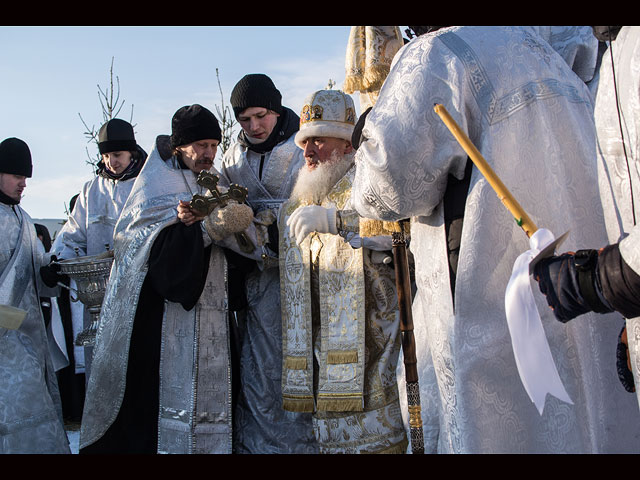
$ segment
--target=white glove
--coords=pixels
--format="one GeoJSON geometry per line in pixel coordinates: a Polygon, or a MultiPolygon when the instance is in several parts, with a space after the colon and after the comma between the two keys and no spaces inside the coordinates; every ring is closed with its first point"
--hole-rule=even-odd
{"type": "Polygon", "coordinates": [[[241,232],[248,228],[253,219],[253,212],[250,206],[243,204],[239,204],[235,201],[231,200],[225,207],[216,207],[203,221],[206,230],[212,240],[219,241],[231,234],[241,232]]]}
{"type": "Polygon", "coordinates": [[[294,238],[297,244],[301,244],[308,235],[313,232],[324,233],[337,234],[336,215],[336,208],[327,208],[316,205],[310,205],[297,208],[287,220],[287,226],[289,227],[291,236],[294,238]]]}

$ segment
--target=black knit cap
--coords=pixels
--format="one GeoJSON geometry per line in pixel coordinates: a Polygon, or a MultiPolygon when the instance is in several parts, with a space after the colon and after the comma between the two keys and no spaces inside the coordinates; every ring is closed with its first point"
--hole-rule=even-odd
{"type": "Polygon", "coordinates": [[[134,134],[133,126],[129,123],[123,120],[115,118],[108,121],[99,129],[98,144],[100,154],[102,154],[119,151],[136,151],[137,145],[134,134]]]}
{"type": "Polygon", "coordinates": [[[211,111],[198,104],[189,106],[185,106],[176,111],[172,119],[172,124],[171,147],[175,148],[179,146],[189,144],[199,140],[212,139],[222,141],[222,133],[217,119],[211,111]]]}
{"type": "Polygon", "coordinates": [[[262,107],[273,111],[279,114],[282,113],[281,94],[273,82],[267,75],[261,74],[248,74],[243,77],[235,86],[231,94],[230,100],[236,119],[243,110],[252,107],[262,107]]]}
{"type": "Polygon", "coordinates": [[[29,147],[24,141],[14,137],[6,139],[0,143],[0,173],[4,173],[18,175],[28,177],[32,177],[32,159],[29,147]]]}

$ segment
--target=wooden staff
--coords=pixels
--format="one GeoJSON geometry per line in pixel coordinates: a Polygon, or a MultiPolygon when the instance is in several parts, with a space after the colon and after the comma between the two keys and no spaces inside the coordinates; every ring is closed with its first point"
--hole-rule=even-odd
{"type": "Polygon", "coordinates": [[[503,203],[512,214],[516,220],[517,224],[524,230],[529,238],[538,229],[520,205],[511,194],[493,170],[467,136],[460,128],[450,115],[444,106],[436,104],[434,109],[479,170],[487,180],[503,203]]]}
{"type": "MultiPolygon", "coordinates": [[[[391,232],[395,274],[398,300],[406,383],[412,453],[424,453],[424,445],[417,366],[415,338],[413,332],[411,284],[404,229],[410,224],[407,220],[397,222],[383,222],[385,233],[391,232]]],[[[374,104],[384,79],[380,79],[379,86],[374,92],[369,85],[367,100],[363,105],[364,94],[361,90],[360,98],[361,106],[364,111],[366,103],[370,102],[374,104]]],[[[402,42],[396,48],[400,49],[402,42]]],[[[366,237],[361,230],[361,235],[366,237]]],[[[388,72],[383,75],[386,78],[388,72]]],[[[347,58],[348,63],[351,58],[347,58]]]]}
{"type": "Polygon", "coordinates": [[[406,246],[405,229],[409,227],[409,221],[393,222],[392,245],[401,330],[402,334],[402,344],[409,415],[409,422],[412,453],[417,454],[424,454],[424,443],[421,412],[420,393],[417,365],[416,347],[413,329],[412,308],[412,298],[409,266],[406,246]]]}

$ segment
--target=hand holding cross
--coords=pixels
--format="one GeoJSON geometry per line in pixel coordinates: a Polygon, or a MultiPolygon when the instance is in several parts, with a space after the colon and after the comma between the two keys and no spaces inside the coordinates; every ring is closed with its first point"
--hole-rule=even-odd
{"type": "Polygon", "coordinates": [[[197,184],[209,190],[210,195],[206,195],[194,194],[189,206],[198,216],[205,216],[211,213],[215,208],[226,206],[229,200],[234,200],[240,203],[244,203],[246,199],[248,192],[246,188],[236,184],[231,184],[228,190],[223,194],[218,187],[219,177],[216,175],[204,170],[198,175],[197,184]]]}

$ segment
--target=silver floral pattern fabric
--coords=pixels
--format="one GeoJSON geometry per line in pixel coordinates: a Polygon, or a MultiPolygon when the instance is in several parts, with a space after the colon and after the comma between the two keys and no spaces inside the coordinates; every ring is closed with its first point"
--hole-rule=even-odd
{"type": "MultiPolygon", "coordinates": [[[[192,171],[179,169],[175,156],[165,160],[161,155],[168,140],[168,136],[158,136],[155,146],[135,182],[132,190],[114,230],[114,262],[103,302],[98,332],[96,338],[92,370],[88,384],[80,436],[80,449],[90,445],[102,437],[117,417],[125,391],[130,341],[141,288],[147,274],[149,254],[154,241],[162,229],[178,221],[176,208],[180,200],[190,200],[195,193],[203,194],[192,171]]],[[[185,332],[167,327],[162,332],[163,345],[170,343],[176,348],[166,348],[162,353],[162,361],[165,365],[175,363],[176,370],[187,362],[192,368],[193,377],[185,380],[183,395],[163,396],[161,400],[167,399],[166,405],[160,405],[159,429],[172,437],[173,441],[159,444],[161,451],[171,453],[231,453],[231,404],[229,396],[211,395],[208,382],[215,372],[221,382],[219,388],[230,391],[228,350],[220,350],[214,362],[202,357],[212,346],[211,339],[214,331],[222,345],[227,345],[226,330],[219,325],[226,325],[226,298],[222,297],[226,286],[226,264],[221,269],[220,264],[225,259],[214,245],[211,261],[218,261],[217,268],[210,268],[206,280],[207,284],[196,306],[188,312],[180,306],[174,308],[165,306],[165,318],[169,309],[172,314],[168,322],[177,318],[185,324],[185,332]],[[187,419],[178,426],[168,420],[164,407],[175,409],[178,404],[183,408],[182,415],[187,419]],[[185,337],[190,329],[191,349],[185,353],[185,341],[171,341],[173,336],[185,337]],[[215,415],[211,420],[201,407],[211,403],[213,399],[222,398],[222,403],[206,410],[215,415]],[[201,320],[216,323],[211,330],[198,330],[197,323],[201,320]],[[211,375],[204,383],[196,376],[199,368],[211,375]],[[172,355],[189,355],[181,362],[172,359],[172,355]],[[199,400],[206,395],[210,395],[206,401],[199,400]],[[198,392],[198,386],[203,386],[203,392],[198,392]]],[[[162,380],[170,381],[177,374],[165,368],[161,372],[162,380]]]]}
{"type": "Polygon", "coordinates": [[[429,426],[427,451],[474,453],[558,453],[639,451],[637,410],[619,384],[615,366],[615,350],[619,328],[601,316],[587,315],[566,325],[555,320],[543,297],[533,284],[535,298],[556,365],[573,405],[549,396],[541,416],[524,390],[516,367],[504,310],[505,289],[517,256],[529,249],[528,238],[475,167],[467,198],[455,290],[455,305],[452,301],[443,218],[443,195],[449,174],[462,179],[467,156],[435,112],[434,103],[443,104],[539,228],[547,228],[557,236],[570,231],[562,249],[575,249],[607,242],[598,192],[592,96],[586,84],[596,42],[588,27],[563,27],[547,30],[547,40],[561,39],[564,46],[577,43],[581,48],[563,48],[561,56],[541,34],[545,28],[517,27],[451,27],[414,39],[399,52],[362,133],[366,139],[357,152],[353,202],[360,215],[387,220],[412,218],[410,249],[416,258],[417,308],[414,320],[420,376],[437,380],[437,403],[432,381],[424,385],[423,423],[429,426]],[[583,80],[573,72],[587,72],[583,80]]]}
{"type": "MultiPolygon", "coordinates": [[[[635,206],[636,223],[640,215],[640,161],[638,157],[638,149],[640,145],[640,128],[637,120],[640,116],[640,27],[623,27],[609,49],[603,55],[599,78],[595,104],[595,117],[597,132],[598,169],[603,207],[605,214],[609,243],[618,243],[634,230],[633,206],[635,206]],[[613,82],[613,76],[611,54],[612,52],[617,85],[617,100],[613,82]],[[620,121],[617,115],[620,107],[620,121]]],[[[621,250],[626,262],[636,271],[640,273],[640,247],[638,242],[630,241],[621,243],[621,250]]]]}
{"type": "MultiPolygon", "coordinates": [[[[113,233],[118,217],[134,183],[135,178],[122,181],[107,179],[101,176],[97,176],[84,184],[72,212],[54,239],[51,250],[59,259],[69,259],[77,256],[94,255],[113,249],[113,233]]],[[[91,316],[81,303],[74,303],[71,312],[73,326],[80,331],[91,324],[91,316]]],[[[76,358],[76,367],[81,363],[88,378],[90,370],[93,347],[83,347],[75,346],[76,358]]]]}
{"type": "MultiPolygon", "coordinates": [[[[313,414],[314,431],[321,453],[404,453],[407,443],[398,394],[396,372],[401,346],[400,321],[394,271],[392,266],[372,261],[370,248],[355,248],[340,235],[313,233],[298,246],[291,236],[286,221],[300,204],[290,201],[280,210],[281,294],[283,313],[283,399],[286,408],[295,410],[302,402],[313,414]]],[[[346,212],[352,211],[349,200],[354,171],[353,167],[334,187],[323,201],[322,206],[346,212]]]]}
{"type": "MultiPolygon", "coordinates": [[[[640,274],[640,227],[636,224],[640,214],[640,160],[638,154],[640,138],[639,122],[640,116],[640,26],[624,26],[608,50],[604,53],[600,70],[595,105],[595,119],[598,137],[597,141],[598,169],[601,196],[606,222],[609,244],[619,243],[620,252],[627,264],[640,274]],[[614,70],[618,97],[614,88],[614,70]],[[618,116],[618,106],[620,110],[620,120],[618,116]],[[636,219],[634,224],[634,206],[636,219]]],[[[640,384],[638,373],[640,366],[640,318],[627,320],[629,346],[636,386],[640,384]]],[[[636,387],[636,394],[640,400],[640,392],[636,387]]],[[[600,244],[592,248],[601,248],[600,244]]]]}
{"type": "Polygon", "coordinates": [[[158,427],[158,453],[189,454],[232,453],[232,434],[230,341],[227,302],[227,267],[224,255],[221,249],[213,246],[209,260],[209,269],[205,286],[196,306],[187,313],[179,303],[167,302],[162,326],[163,334],[160,363],[160,407],[158,427]]]}
{"type": "MultiPolygon", "coordinates": [[[[280,306],[280,283],[279,268],[275,266],[260,265],[247,275],[245,288],[248,304],[240,357],[240,377],[241,387],[234,415],[234,449],[238,453],[317,453],[317,446],[312,429],[312,419],[309,413],[288,412],[282,408],[281,391],[282,351],[282,324],[280,306]]],[[[247,203],[254,209],[254,216],[258,217],[270,211],[274,220],[282,203],[288,198],[300,168],[304,163],[302,152],[295,144],[293,135],[288,140],[277,145],[269,154],[260,180],[249,162],[247,149],[237,143],[226,153],[220,172],[228,182],[243,185],[248,189],[247,203]]]]}
{"type": "Polygon", "coordinates": [[[39,300],[39,267],[49,262],[37,237],[31,218],[19,205],[12,207],[0,203],[0,224],[3,234],[3,240],[0,244],[0,304],[13,306],[26,311],[27,315],[17,330],[0,327],[0,454],[18,454],[71,453],[64,429],[59,391],[56,377],[47,343],[47,337],[39,300]]]}
{"type": "Polygon", "coordinates": [[[68,220],[60,230],[52,246],[52,250],[59,258],[66,259],[77,256],[102,254],[106,249],[113,249],[113,233],[118,217],[135,181],[135,177],[124,181],[106,179],[99,175],[84,184],[76,202],[74,209],[69,216],[68,220]]]}

